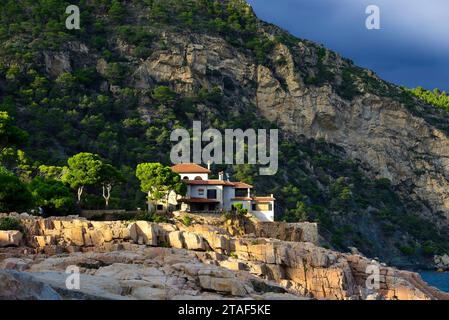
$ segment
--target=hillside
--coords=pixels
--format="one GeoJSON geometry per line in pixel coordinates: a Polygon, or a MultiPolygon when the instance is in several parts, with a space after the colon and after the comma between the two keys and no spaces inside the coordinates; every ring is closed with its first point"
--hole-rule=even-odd
{"type": "MultiPolygon", "coordinates": [[[[80,6],[82,15],[81,30],[67,30],[64,25],[67,1],[49,0],[7,0],[0,3],[0,109],[14,116],[16,125],[28,133],[28,141],[24,148],[26,156],[10,149],[1,158],[25,181],[36,175],[38,165],[64,165],[68,157],[83,151],[97,153],[123,171],[128,183],[114,190],[112,206],[133,209],[143,206],[145,195],[140,192],[134,173],[135,166],[142,162],[161,162],[169,165],[170,131],[178,127],[191,128],[193,120],[202,120],[203,127],[226,128],[279,128],[281,132],[279,172],[274,176],[257,176],[257,168],[243,165],[231,168],[233,177],[253,184],[264,193],[275,193],[278,200],[278,218],[290,221],[309,220],[318,221],[325,245],[343,252],[355,246],[364,254],[397,265],[427,263],[433,255],[449,251],[447,220],[449,213],[447,169],[449,152],[447,113],[416,98],[408,91],[380,79],[371,71],[360,68],[347,59],[312,42],[296,38],[275,26],[259,21],[245,1],[179,0],[87,0],[70,2],[80,6]]],[[[101,208],[101,196],[90,189],[84,208],[101,208]]],[[[215,172],[225,167],[214,166],[215,172]]]]}

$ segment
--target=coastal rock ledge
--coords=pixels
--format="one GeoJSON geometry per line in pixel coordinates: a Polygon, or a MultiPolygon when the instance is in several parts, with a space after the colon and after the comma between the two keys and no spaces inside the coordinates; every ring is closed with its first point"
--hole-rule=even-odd
{"type": "MultiPolygon", "coordinates": [[[[186,226],[181,223],[155,223],[144,221],[91,221],[76,217],[41,218],[26,215],[10,214],[20,220],[23,230],[12,239],[9,232],[6,247],[0,249],[0,299],[242,299],[333,299],[424,300],[449,299],[449,295],[429,286],[418,274],[389,267],[360,255],[336,252],[302,240],[298,237],[288,237],[298,241],[285,241],[285,237],[271,238],[258,237],[255,233],[232,236],[224,227],[218,225],[198,224],[186,226]],[[68,267],[75,268],[80,271],[80,289],[70,290],[66,285],[68,267]]],[[[269,232],[274,235],[283,233],[269,232]]]]}

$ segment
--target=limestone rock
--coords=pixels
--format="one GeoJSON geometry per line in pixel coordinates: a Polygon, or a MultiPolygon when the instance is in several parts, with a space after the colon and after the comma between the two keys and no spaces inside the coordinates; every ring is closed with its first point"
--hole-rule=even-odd
{"type": "Polygon", "coordinates": [[[149,222],[143,221],[138,221],[131,224],[128,228],[131,238],[135,243],[139,243],[153,246],[157,246],[157,228],[155,224],[149,222]]]}
{"type": "Polygon", "coordinates": [[[0,270],[0,300],[60,300],[61,298],[57,292],[53,290],[50,286],[33,278],[30,274],[9,270],[0,270]]]}
{"type": "Polygon", "coordinates": [[[46,71],[52,76],[54,77],[58,77],[60,75],[65,72],[71,72],[72,68],[71,67],[70,59],[67,53],[60,52],[58,53],[51,53],[45,52],[44,54],[46,71]]]}
{"type": "Polygon", "coordinates": [[[184,243],[183,232],[181,231],[176,231],[168,233],[168,237],[169,245],[174,248],[182,248],[184,247],[184,243]]]}
{"type": "Polygon", "coordinates": [[[19,246],[23,237],[22,232],[13,230],[9,231],[1,231],[0,229],[0,247],[13,246],[19,246]]]}
{"type": "Polygon", "coordinates": [[[188,232],[184,232],[183,235],[184,242],[185,244],[185,248],[191,250],[198,250],[203,251],[207,249],[207,245],[205,241],[204,242],[204,238],[194,233],[188,232]]]}

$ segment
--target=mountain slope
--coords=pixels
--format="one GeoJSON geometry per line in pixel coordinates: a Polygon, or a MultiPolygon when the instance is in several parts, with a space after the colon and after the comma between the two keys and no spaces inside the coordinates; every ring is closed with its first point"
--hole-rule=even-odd
{"type": "MultiPolygon", "coordinates": [[[[278,199],[278,218],[292,221],[307,218],[319,221],[324,243],[342,251],[353,245],[369,257],[377,256],[393,264],[428,262],[432,254],[449,251],[446,217],[449,213],[446,175],[448,163],[447,114],[424,104],[403,89],[383,81],[370,71],[357,67],[350,61],[312,42],[298,39],[275,26],[259,21],[245,1],[177,0],[141,0],[129,1],[107,0],[71,1],[81,6],[83,29],[70,31],[64,28],[66,1],[2,1],[0,37],[0,108],[14,115],[19,126],[31,135],[25,150],[30,159],[21,159],[17,170],[25,179],[35,174],[37,164],[62,165],[70,155],[83,151],[95,152],[122,168],[129,182],[114,194],[115,206],[133,208],[143,205],[144,198],[133,175],[134,168],[139,162],[159,161],[169,164],[170,132],[175,127],[191,128],[193,120],[201,120],[204,128],[280,128],[280,171],[274,177],[258,176],[256,168],[245,166],[232,166],[233,177],[255,184],[260,193],[275,193],[278,199]]],[[[98,208],[101,198],[91,189],[85,207],[98,208]]]]}

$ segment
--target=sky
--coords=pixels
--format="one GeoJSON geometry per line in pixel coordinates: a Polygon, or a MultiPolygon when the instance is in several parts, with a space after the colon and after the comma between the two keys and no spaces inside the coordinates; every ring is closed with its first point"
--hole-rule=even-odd
{"type": "Polygon", "coordinates": [[[261,19],[279,26],[300,38],[311,40],[337,52],[343,56],[352,59],[357,65],[371,69],[384,79],[391,82],[409,87],[423,86],[428,89],[438,88],[449,91],[449,0],[247,0],[261,19]],[[369,5],[377,5],[380,10],[380,30],[368,30],[364,24],[369,15],[364,12],[369,5]]]}

